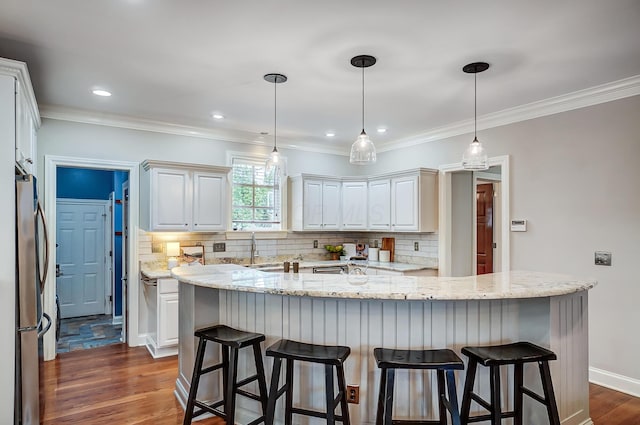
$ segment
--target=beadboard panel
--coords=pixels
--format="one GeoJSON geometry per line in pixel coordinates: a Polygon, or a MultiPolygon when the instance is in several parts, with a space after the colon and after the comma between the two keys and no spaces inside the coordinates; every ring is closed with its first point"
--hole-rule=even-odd
{"type": "MultiPolygon", "coordinates": [[[[181,373],[177,385],[179,398],[186,399],[193,361],[193,329],[221,322],[239,329],[263,333],[267,336],[264,348],[282,338],[322,344],[337,344],[351,347],[351,354],[345,366],[347,384],[360,385],[360,405],[349,405],[352,424],[374,423],[380,374],[372,354],[374,347],[426,349],[448,347],[459,353],[464,345],[495,344],[526,340],[551,348],[558,354],[559,360],[552,363],[553,378],[563,424],[590,424],[588,416],[588,393],[586,353],[586,292],[559,297],[518,300],[442,301],[391,301],[297,297],[210,289],[181,284],[181,307],[187,308],[186,321],[181,314],[180,356],[181,373]]],[[[396,379],[394,417],[400,419],[425,417],[435,418],[431,408],[437,402],[436,381],[431,372],[398,371],[396,379]]],[[[296,362],[294,403],[320,410],[325,410],[323,366],[296,362]]],[[[201,380],[200,398],[213,399],[219,396],[219,384],[215,375],[201,380]]],[[[525,423],[545,423],[545,411],[525,398],[525,423]]],[[[239,377],[247,376],[255,371],[251,350],[243,350],[239,366],[239,377]]],[[[475,390],[488,399],[489,381],[487,368],[479,367],[475,390]]],[[[541,388],[536,364],[525,366],[525,384],[537,391],[541,388]]],[[[248,419],[261,411],[254,401],[239,397],[238,405],[248,419]]],[[[323,424],[322,420],[294,416],[294,423],[323,424]]],[[[505,368],[502,377],[503,388],[511,388],[512,378],[505,368]]],[[[464,373],[456,372],[456,380],[460,399],[464,381],[464,373]]],[[[272,359],[268,357],[264,361],[268,383],[271,377],[272,359]]],[[[512,396],[505,391],[503,403],[507,408],[512,409],[512,396]]],[[[278,402],[277,420],[283,422],[283,402],[278,402]]],[[[217,359],[217,354],[210,350],[210,360],[217,359]]],[[[251,384],[247,389],[257,392],[257,385],[251,384]]],[[[281,378],[284,383],[284,369],[281,378]]]]}

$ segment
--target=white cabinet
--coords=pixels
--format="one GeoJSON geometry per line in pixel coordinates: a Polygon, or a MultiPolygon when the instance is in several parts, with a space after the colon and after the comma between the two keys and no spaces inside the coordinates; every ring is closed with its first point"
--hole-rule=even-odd
{"type": "Polygon", "coordinates": [[[347,230],[367,230],[367,225],[368,205],[367,201],[368,197],[368,186],[366,181],[343,181],[342,186],[342,203],[341,207],[342,215],[342,229],[347,230]]]}
{"type": "Polygon", "coordinates": [[[143,229],[151,231],[188,231],[192,232],[203,231],[223,231],[227,229],[227,220],[230,203],[228,196],[228,183],[227,176],[230,169],[226,167],[203,166],[190,164],[181,164],[156,161],[146,161],[142,164],[140,222],[143,229]]]}
{"type": "Polygon", "coordinates": [[[436,232],[438,228],[437,205],[437,171],[421,168],[365,178],[345,177],[340,178],[311,175],[302,175],[291,177],[291,230],[346,230],[408,232],[436,232]]]}
{"type": "Polygon", "coordinates": [[[370,230],[391,230],[391,181],[388,179],[373,180],[368,182],[368,226],[370,230]]]}
{"type": "Polygon", "coordinates": [[[297,176],[291,180],[292,194],[293,198],[291,214],[292,218],[292,224],[291,226],[293,230],[339,230],[341,219],[340,209],[341,201],[340,197],[341,189],[341,182],[337,180],[310,178],[302,176],[297,176]]]}
{"type": "Polygon", "coordinates": [[[144,285],[144,293],[147,306],[148,318],[148,325],[146,341],[146,346],[151,355],[155,358],[176,355],[178,351],[178,345],[179,301],[178,288],[179,284],[177,280],[172,278],[158,278],[153,285],[153,280],[147,280],[147,284],[144,285]]]}
{"type": "Polygon", "coordinates": [[[162,348],[172,346],[177,346],[178,342],[178,281],[175,279],[159,279],[158,283],[157,316],[158,331],[157,336],[157,347],[162,348]]]}
{"type": "Polygon", "coordinates": [[[40,118],[35,98],[26,65],[21,62],[0,58],[0,76],[3,85],[0,113],[6,121],[11,134],[11,138],[14,142],[16,167],[22,172],[37,175],[37,168],[36,164],[37,154],[36,150],[37,146],[36,132],[40,125],[40,118]]]}

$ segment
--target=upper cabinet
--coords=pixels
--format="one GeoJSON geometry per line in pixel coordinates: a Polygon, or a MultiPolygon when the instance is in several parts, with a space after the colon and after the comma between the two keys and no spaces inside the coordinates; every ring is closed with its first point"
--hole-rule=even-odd
{"type": "Polygon", "coordinates": [[[148,160],[142,163],[141,185],[140,223],[142,228],[149,231],[173,231],[206,232],[227,230],[227,221],[229,205],[228,192],[228,174],[231,168],[201,165],[173,163],[168,162],[148,160]]]}
{"type": "Polygon", "coordinates": [[[292,230],[338,230],[340,227],[340,202],[341,182],[337,180],[326,179],[302,176],[298,176],[291,179],[292,183],[293,201],[291,206],[292,226],[292,230]]]}
{"type": "Polygon", "coordinates": [[[341,178],[306,175],[291,177],[292,217],[291,230],[361,230],[407,232],[436,232],[438,223],[437,214],[437,170],[416,169],[365,178],[345,177],[341,178]],[[336,215],[339,219],[336,225],[336,215]]]}
{"type": "Polygon", "coordinates": [[[36,161],[37,157],[37,141],[36,134],[40,124],[40,118],[37,105],[26,64],[11,60],[0,58],[0,77],[3,87],[0,102],[0,114],[7,118],[6,122],[11,123],[13,138],[15,142],[15,157],[16,167],[23,173],[36,175],[37,171],[36,161]]]}

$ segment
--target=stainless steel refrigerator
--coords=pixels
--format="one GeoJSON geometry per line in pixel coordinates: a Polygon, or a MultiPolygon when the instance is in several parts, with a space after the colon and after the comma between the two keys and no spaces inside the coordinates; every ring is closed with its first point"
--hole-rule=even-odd
{"type": "Polygon", "coordinates": [[[42,366],[42,337],[51,327],[51,319],[42,309],[42,293],[46,280],[46,273],[48,266],[48,245],[46,225],[42,209],[38,201],[36,181],[33,175],[16,175],[16,306],[16,361],[14,425],[38,425],[41,419],[40,386],[42,366]],[[43,236],[44,246],[40,250],[40,236],[43,236]],[[43,234],[38,233],[40,221],[43,234]]]}

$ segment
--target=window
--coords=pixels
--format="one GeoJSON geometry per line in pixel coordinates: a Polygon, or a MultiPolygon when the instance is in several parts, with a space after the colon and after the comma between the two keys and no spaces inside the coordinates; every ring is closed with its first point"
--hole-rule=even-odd
{"type": "Polygon", "coordinates": [[[233,230],[281,230],[281,177],[275,168],[267,171],[264,160],[254,158],[232,157],[232,222],[233,230]]]}

